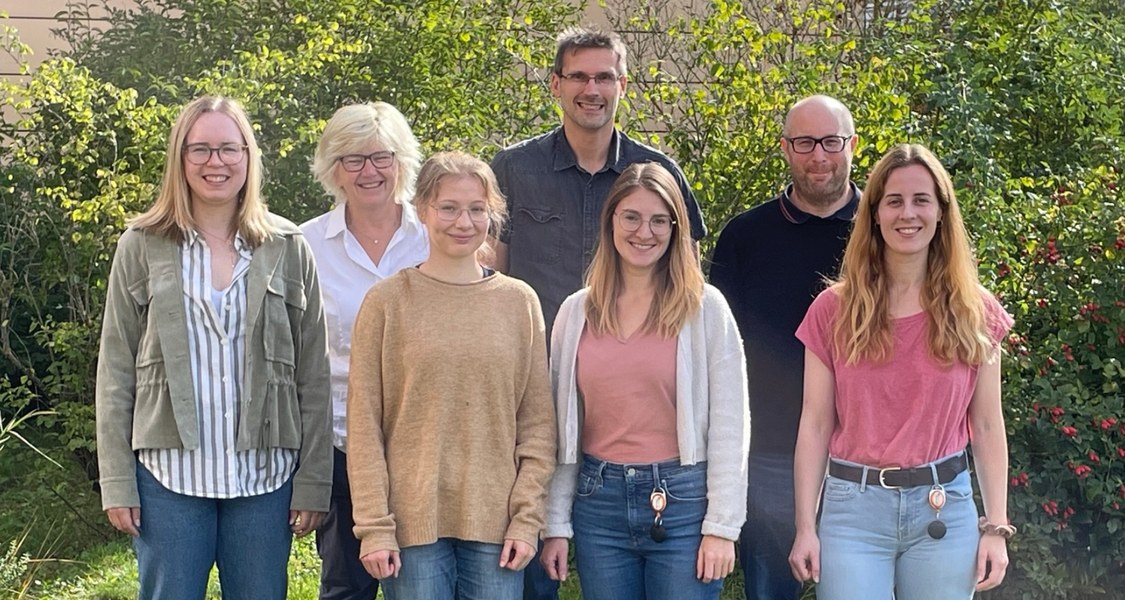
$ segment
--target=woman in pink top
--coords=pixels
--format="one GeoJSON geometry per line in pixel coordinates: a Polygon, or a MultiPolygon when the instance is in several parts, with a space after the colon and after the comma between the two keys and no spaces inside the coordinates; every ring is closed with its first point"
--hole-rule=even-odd
{"type": "Polygon", "coordinates": [[[816,581],[819,600],[850,598],[970,599],[975,591],[993,588],[1003,580],[1008,562],[1005,540],[1016,531],[1008,522],[1006,489],[1007,447],[1000,398],[1000,342],[1013,321],[991,294],[981,287],[950,177],[932,153],[917,144],[894,147],[873,169],[856,216],[839,279],[816,298],[796,334],[806,346],[804,403],[795,457],[796,537],[789,560],[796,579],[816,581]],[[964,448],[971,445],[986,516],[978,520],[964,448]],[[823,483],[823,504],[818,532],[816,514],[823,483]]]}
{"type": "Polygon", "coordinates": [[[688,229],[685,205],[673,176],[657,163],[637,163],[625,169],[609,192],[602,212],[598,247],[587,276],[587,287],[566,298],[558,313],[552,334],[551,375],[557,406],[559,441],[558,464],[549,488],[547,525],[541,561],[551,579],[566,579],[568,539],[572,537],[585,600],[718,599],[723,579],[734,567],[734,544],[744,520],[749,427],[743,347],[733,317],[722,295],[704,282],[688,229]]]}

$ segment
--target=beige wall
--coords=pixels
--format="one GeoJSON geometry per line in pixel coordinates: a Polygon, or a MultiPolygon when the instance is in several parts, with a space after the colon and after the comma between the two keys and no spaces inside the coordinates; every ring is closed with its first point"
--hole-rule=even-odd
{"type": "MultiPolygon", "coordinates": [[[[33,67],[44,60],[50,50],[62,48],[66,43],[51,33],[51,29],[58,29],[62,25],[56,16],[68,10],[68,4],[81,4],[83,0],[0,0],[0,11],[6,12],[9,16],[6,24],[18,29],[21,40],[32,48],[34,53],[28,60],[33,67]]],[[[588,2],[588,7],[582,23],[606,27],[605,11],[595,2],[588,2]]],[[[0,77],[20,78],[16,61],[4,53],[0,53],[0,77]]],[[[86,4],[90,7],[91,25],[97,27],[100,19],[104,14],[101,0],[87,0],[86,4]]],[[[124,8],[136,4],[138,0],[109,0],[108,4],[113,7],[124,8]]]]}
{"type": "MultiPolygon", "coordinates": [[[[81,0],[0,0],[0,11],[8,13],[8,19],[0,22],[18,30],[20,39],[31,47],[33,54],[27,60],[33,67],[47,58],[49,51],[65,45],[63,41],[51,33],[51,29],[58,29],[63,25],[58,16],[68,10],[68,5],[82,4],[81,0]]],[[[21,78],[16,60],[5,53],[0,53],[0,77],[21,78]]],[[[92,26],[97,27],[100,19],[104,14],[103,3],[99,0],[92,0],[88,2],[92,26]]],[[[123,8],[134,4],[134,0],[109,0],[108,4],[113,7],[123,8]]]]}

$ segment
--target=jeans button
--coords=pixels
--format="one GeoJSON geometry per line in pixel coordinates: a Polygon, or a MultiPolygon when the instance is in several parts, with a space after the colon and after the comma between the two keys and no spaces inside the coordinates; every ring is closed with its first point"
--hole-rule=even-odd
{"type": "Polygon", "coordinates": [[[629,468],[627,471],[627,475],[631,477],[634,476],[636,472],[634,468],[629,468]]]}

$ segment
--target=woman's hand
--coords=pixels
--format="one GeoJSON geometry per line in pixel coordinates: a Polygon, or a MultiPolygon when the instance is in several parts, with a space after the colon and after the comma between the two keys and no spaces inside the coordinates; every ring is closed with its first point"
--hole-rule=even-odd
{"type": "Polygon", "coordinates": [[[317,529],[320,525],[326,513],[313,511],[301,511],[289,510],[289,524],[294,535],[299,538],[307,535],[317,529]]]}
{"type": "Polygon", "coordinates": [[[1006,574],[1006,570],[1009,563],[1005,538],[999,535],[982,535],[978,547],[976,581],[977,579],[976,591],[984,591],[1000,586],[1006,574]]]}
{"type": "Polygon", "coordinates": [[[540,556],[540,562],[551,580],[558,581],[565,581],[568,574],[568,559],[569,551],[567,538],[559,537],[553,537],[544,539],[543,549],[540,556]]]}
{"type": "Polygon", "coordinates": [[[803,583],[810,580],[815,583],[819,583],[820,569],[819,555],[820,551],[819,539],[815,531],[802,532],[798,530],[789,558],[789,562],[794,578],[803,583]]]}
{"type": "Polygon", "coordinates": [[[401,568],[400,552],[392,550],[379,550],[360,557],[361,561],[366,571],[373,577],[380,580],[397,576],[401,568]]]}
{"type": "Polygon", "coordinates": [[[499,566],[505,568],[515,571],[522,570],[534,557],[536,548],[521,540],[509,539],[506,538],[501,552],[499,566]]]}
{"type": "Polygon", "coordinates": [[[731,573],[734,569],[735,551],[733,541],[710,535],[704,535],[697,556],[697,578],[704,583],[710,583],[715,580],[722,579],[731,573]]]}
{"type": "Polygon", "coordinates": [[[110,522],[114,528],[131,536],[138,537],[141,524],[141,513],[139,507],[120,507],[116,508],[110,508],[105,511],[110,522]]]}

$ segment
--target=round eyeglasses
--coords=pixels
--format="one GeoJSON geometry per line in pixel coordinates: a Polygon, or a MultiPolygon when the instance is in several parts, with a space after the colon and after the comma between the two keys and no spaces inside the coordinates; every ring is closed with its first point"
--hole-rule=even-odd
{"type": "Polygon", "coordinates": [[[228,166],[240,163],[243,159],[248,147],[241,144],[223,144],[218,147],[211,147],[204,143],[196,143],[194,144],[186,144],[183,148],[183,156],[189,163],[202,166],[208,163],[213,155],[217,155],[221,163],[228,166]]]}
{"type": "Polygon", "coordinates": [[[358,172],[363,170],[366,162],[370,161],[373,166],[377,168],[385,168],[390,166],[394,163],[395,153],[392,151],[379,151],[367,155],[359,154],[350,154],[342,156],[337,159],[345,171],[350,172],[358,172]]]}
{"type": "Polygon", "coordinates": [[[785,138],[794,152],[798,154],[805,154],[812,153],[818,144],[821,146],[826,153],[838,153],[843,151],[848,141],[855,136],[851,135],[845,136],[832,135],[818,138],[808,136],[786,137],[785,138]]]}
{"type": "Polygon", "coordinates": [[[490,216],[490,212],[486,207],[478,206],[463,208],[453,205],[439,205],[432,207],[441,221],[449,222],[453,222],[459,219],[462,213],[467,212],[471,221],[475,223],[484,223],[488,221],[490,216]]]}
{"type": "Polygon", "coordinates": [[[652,234],[657,235],[664,235],[668,234],[677,222],[667,215],[655,215],[646,220],[637,212],[630,210],[623,210],[614,213],[618,220],[622,230],[630,233],[638,231],[643,224],[647,223],[652,234]]]}

